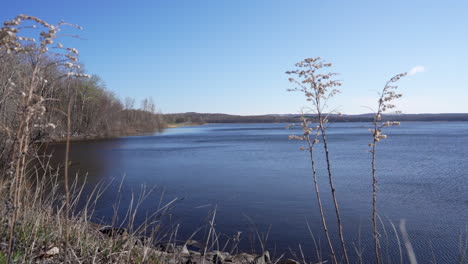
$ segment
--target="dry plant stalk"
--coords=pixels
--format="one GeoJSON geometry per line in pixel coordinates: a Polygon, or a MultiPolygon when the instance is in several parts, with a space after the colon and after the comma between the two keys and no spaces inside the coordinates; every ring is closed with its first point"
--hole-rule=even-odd
{"type": "Polygon", "coordinates": [[[70,217],[70,201],[69,178],[69,158],[70,148],[71,126],[71,111],[72,101],[70,100],[68,104],[67,113],[67,128],[66,143],[64,173],[64,180],[66,200],[65,201],[66,206],[65,215],[65,239],[67,249],[69,247],[68,242],[69,244],[69,229],[68,220],[70,217]]]}
{"type": "MultiPolygon", "coordinates": [[[[25,54],[31,57],[32,62],[29,76],[18,73],[17,83],[10,79],[10,89],[14,92],[19,94],[19,98],[17,102],[19,112],[17,112],[19,124],[14,133],[9,133],[12,138],[13,145],[8,172],[8,186],[10,197],[11,209],[9,227],[9,237],[7,263],[11,262],[12,253],[14,245],[15,230],[18,214],[18,210],[22,208],[26,166],[28,159],[28,154],[32,140],[32,130],[37,127],[56,126],[53,124],[41,124],[41,117],[46,113],[45,102],[48,98],[44,98],[41,93],[41,88],[50,80],[44,79],[44,65],[47,61],[48,57],[62,57],[60,64],[68,72],[63,77],[67,78],[88,76],[79,72],[80,66],[77,64],[78,60],[78,51],[73,48],[65,48],[62,44],[58,43],[54,48],[58,49],[58,52],[49,52],[49,48],[54,42],[61,27],[68,24],[61,22],[56,25],[50,24],[34,16],[19,15],[12,20],[4,22],[3,26],[0,30],[0,51],[10,54],[25,54]],[[44,28],[40,33],[38,43],[35,38],[30,38],[18,35],[21,30],[28,28],[37,28],[38,26],[44,28]],[[30,26],[21,25],[26,21],[33,24],[30,26]]],[[[7,126],[4,130],[11,131],[7,126]]]]}
{"type": "Polygon", "coordinates": [[[396,75],[389,80],[379,94],[378,107],[373,120],[373,127],[370,131],[373,137],[373,142],[368,145],[371,147],[372,161],[373,197],[372,199],[373,203],[372,218],[373,229],[374,245],[374,251],[377,264],[381,263],[379,248],[380,250],[379,234],[377,224],[377,186],[376,163],[376,146],[379,141],[387,138],[388,135],[382,134],[382,129],[386,127],[397,126],[401,123],[397,122],[382,122],[382,114],[391,109],[395,109],[395,105],[391,103],[396,99],[400,98],[403,95],[396,92],[397,86],[391,84],[395,83],[407,74],[406,73],[402,73],[396,75]]]}
{"type": "Polygon", "coordinates": [[[312,174],[314,182],[314,186],[321,219],[322,224],[329,248],[330,248],[330,254],[333,262],[338,263],[336,258],[336,254],[333,247],[329,233],[326,218],[324,214],[323,209],[319,187],[317,179],[316,165],[315,164],[314,149],[315,145],[319,142],[318,138],[320,133],[318,127],[312,128],[310,127],[311,121],[308,120],[306,114],[302,112],[302,122],[301,126],[303,130],[304,134],[301,136],[293,135],[289,136],[290,139],[303,140],[307,142],[307,148],[301,148],[301,150],[307,150],[309,153],[311,162],[312,174]],[[314,133],[314,139],[312,140],[310,136],[313,131],[314,133]]]}
{"type": "MultiPolygon", "coordinates": [[[[331,67],[331,63],[326,62],[319,57],[315,58],[308,58],[300,62],[295,64],[296,70],[285,72],[289,75],[295,75],[297,79],[290,77],[289,81],[297,86],[289,91],[298,91],[304,93],[307,101],[312,102],[312,106],[309,112],[317,117],[317,136],[322,140],[327,168],[329,184],[331,192],[337,220],[338,230],[343,257],[345,263],[349,263],[345,242],[343,235],[342,220],[340,214],[333,178],[329,154],[328,143],[326,133],[329,113],[324,112],[327,108],[327,101],[340,91],[335,88],[342,85],[340,81],[333,79],[338,73],[319,73],[324,69],[331,67]]],[[[332,257],[336,263],[336,257],[332,256],[332,257]]],[[[322,214],[322,223],[324,217],[322,214]]],[[[331,253],[333,251],[330,245],[331,253]]]]}

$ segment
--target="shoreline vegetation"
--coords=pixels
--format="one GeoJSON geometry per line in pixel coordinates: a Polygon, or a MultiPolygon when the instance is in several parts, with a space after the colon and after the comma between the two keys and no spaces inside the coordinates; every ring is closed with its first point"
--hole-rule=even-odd
{"type": "MultiPolygon", "coordinates": [[[[298,124],[302,122],[302,116],[299,114],[278,114],[256,115],[238,115],[222,114],[206,113],[186,112],[188,113],[166,114],[161,113],[155,114],[157,118],[161,120],[159,125],[155,128],[143,129],[139,128],[127,127],[125,131],[119,131],[105,135],[76,135],[71,137],[72,141],[98,140],[129,136],[138,136],[160,132],[167,128],[174,128],[196,126],[210,124],[214,124],[263,123],[296,123],[298,124]]],[[[388,114],[382,115],[382,120],[388,120],[402,122],[468,122],[468,113],[433,113],[429,114],[388,114]]],[[[361,122],[372,123],[374,120],[372,114],[343,115],[331,114],[329,120],[336,123],[345,122],[361,122]]],[[[65,142],[66,138],[51,138],[50,142],[65,142]]],[[[309,118],[314,118],[314,115],[309,115],[309,118]]]]}
{"type": "MultiPolygon", "coordinates": [[[[143,129],[139,128],[127,127],[125,131],[115,131],[106,135],[75,135],[70,138],[72,142],[100,140],[131,136],[139,136],[162,132],[168,128],[175,128],[197,126],[211,124],[239,124],[243,123],[247,124],[262,123],[285,123],[290,124],[294,123],[298,124],[302,122],[302,116],[298,114],[287,114],[249,115],[239,115],[221,114],[203,113],[190,112],[186,113],[168,114],[159,113],[157,118],[161,120],[159,125],[155,128],[143,129]]],[[[382,115],[382,120],[388,120],[402,122],[468,122],[468,114],[462,113],[432,113],[430,114],[405,114],[391,115],[393,114],[382,115]]],[[[358,115],[330,115],[330,122],[339,123],[350,123],[357,122],[372,123],[374,118],[367,114],[360,114],[358,115]]],[[[43,142],[56,143],[66,143],[66,137],[51,137],[43,142]]],[[[308,117],[313,119],[313,114],[308,117]]]]}
{"type": "MultiPolygon", "coordinates": [[[[15,249],[11,257],[11,263],[184,263],[226,263],[241,264],[246,263],[265,264],[270,263],[299,264],[299,262],[281,256],[272,258],[266,249],[262,254],[239,252],[240,233],[226,240],[214,227],[216,209],[210,215],[211,220],[206,226],[194,231],[192,237],[182,241],[177,238],[177,229],[167,229],[163,222],[168,216],[177,199],[168,202],[162,205],[139,226],[133,225],[139,209],[139,204],[153,191],[145,191],[143,187],[140,193],[131,194],[139,198],[130,203],[125,219],[118,219],[117,211],[122,207],[127,207],[116,202],[112,206],[116,211],[110,223],[101,223],[91,220],[99,198],[108,188],[100,182],[91,193],[85,196],[82,192],[86,182],[77,183],[81,181],[77,175],[70,187],[70,216],[65,216],[66,205],[60,173],[50,167],[42,167],[43,171],[41,175],[37,174],[37,182],[32,182],[24,194],[24,205],[17,211],[18,222],[15,229],[15,249]],[[198,233],[207,233],[205,241],[191,239],[198,233]],[[79,208],[78,203],[85,201],[85,206],[79,208]],[[222,241],[224,247],[219,247],[222,241]]],[[[7,238],[6,231],[3,227],[0,231],[0,264],[8,263],[7,248],[3,240],[7,238]]],[[[0,195],[0,213],[4,214],[8,213],[8,196],[0,195]]],[[[0,194],[6,191],[9,182],[0,181],[0,194]]],[[[46,164],[49,158],[37,157],[46,164]]],[[[4,225],[7,219],[0,217],[0,223],[4,225]]],[[[116,201],[120,199],[122,194],[118,192],[116,201]]]]}

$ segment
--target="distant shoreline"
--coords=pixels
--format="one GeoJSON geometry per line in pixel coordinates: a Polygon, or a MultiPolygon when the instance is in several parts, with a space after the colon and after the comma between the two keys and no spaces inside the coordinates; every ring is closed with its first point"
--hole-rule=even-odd
{"type": "Polygon", "coordinates": [[[168,123],[167,125],[166,123],[166,128],[175,128],[182,127],[195,126],[204,125],[208,123],[168,123]]]}
{"type": "MultiPolygon", "coordinates": [[[[175,127],[197,125],[208,123],[290,123],[296,123],[301,122],[301,116],[298,114],[291,114],[279,115],[275,114],[263,115],[248,115],[248,116],[213,113],[201,113],[190,112],[186,113],[164,114],[164,117],[167,123],[172,125],[167,127],[175,127]]],[[[468,113],[463,113],[461,114],[391,114],[383,115],[383,120],[391,121],[410,122],[445,122],[468,121],[468,113]]],[[[373,122],[373,114],[345,115],[330,114],[329,119],[330,122],[373,122]]],[[[309,118],[314,118],[314,115],[308,115],[309,118]]]]}
{"type": "MultiPolygon", "coordinates": [[[[209,116],[216,116],[220,115],[229,117],[232,119],[224,120],[215,119],[210,122],[190,122],[176,123],[168,122],[163,130],[149,131],[135,131],[131,133],[126,133],[109,136],[98,135],[72,136],[70,139],[71,142],[98,141],[123,137],[140,136],[148,135],[159,132],[164,132],[164,129],[199,126],[213,124],[292,124],[301,122],[299,115],[287,115],[289,120],[266,120],[265,117],[275,116],[276,115],[254,116],[238,116],[223,114],[184,113],[182,114],[170,114],[168,115],[187,116],[200,115],[196,118],[208,116],[209,121],[211,118],[209,116]],[[242,117],[238,119],[235,117],[242,117]]],[[[468,122],[468,114],[421,114],[427,118],[415,118],[414,115],[420,115],[418,114],[405,114],[401,115],[387,115],[382,118],[386,120],[405,122],[468,122]],[[438,115],[460,115],[458,119],[439,119],[443,117],[438,115]],[[434,115],[432,119],[426,117],[428,115],[434,115]]],[[[368,123],[373,121],[371,117],[362,118],[361,115],[347,115],[339,116],[335,115],[330,117],[330,123],[368,123]]],[[[61,137],[59,138],[52,138],[41,143],[66,143],[66,137],[61,137]]]]}

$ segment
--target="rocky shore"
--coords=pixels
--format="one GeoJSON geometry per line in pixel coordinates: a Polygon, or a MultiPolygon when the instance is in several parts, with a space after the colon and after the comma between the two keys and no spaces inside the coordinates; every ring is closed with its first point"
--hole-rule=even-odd
{"type": "MultiPolygon", "coordinates": [[[[170,264],[197,264],[202,263],[211,264],[300,264],[296,261],[291,259],[280,258],[276,260],[272,260],[268,251],[266,251],[261,254],[256,254],[242,253],[232,254],[228,252],[215,250],[205,252],[204,246],[200,242],[193,240],[189,240],[179,246],[173,243],[160,243],[150,246],[145,243],[138,243],[144,252],[149,255],[156,256],[159,261],[170,264]]],[[[99,229],[100,232],[110,237],[117,237],[124,238],[128,235],[124,228],[115,228],[107,226],[99,229]]],[[[143,241],[147,238],[142,237],[139,241],[143,241]]]]}

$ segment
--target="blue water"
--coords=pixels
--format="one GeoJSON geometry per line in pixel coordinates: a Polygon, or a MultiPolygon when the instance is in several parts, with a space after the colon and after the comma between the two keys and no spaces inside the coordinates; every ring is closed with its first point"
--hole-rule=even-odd
{"type": "MultiPolygon", "coordinates": [[[[300,133],[300,130],[286,129],[286,124],[212,124],[203,126],[168,129],[163,134],[74,143],[71,148],[74,171],[87,172],[90,185],[111,180],[118,181],[125,175],[121,205],[128,203],[132,193],[138,193],[142,185],[160,187],[142,203],[137,220],[141,222],[147,212],[157,209],[162,193],[164,202],[177,197],[183,199],[171,210],[170,225],[180,224],[177,235],[181,239],[185,239],[197,228],[206,224],[209,213],[216,207],[216,231],[229,235],[243,230],[242,248],[246,250],[259,242],[253,240],[255,233],[264,234],[268,232],[267,249],[278,254],[292,250],[298,253],[299,243],[308,258],[316,258],[316,248],[307,226],[307,221],[323,255],[328,255],[317,208],[308,153],[300,150],[302,142],[288,140],[288,135],[300,133]]],[[[460,234],[466,240],[468,220],[468,122],[406,122],[399,127],[387,129],[388,138],[378,145],[377,162],[379,183],[378,198],[378,210],[386,229],[380,227],[383,255],[399,263],[398,243],[390,221],[398,228],[399,220],[406,219],[408,231],[419,262],[455,263],[460,254],[460,234]]],[[[356,249],[372,262],[373,246],[371,232],[371,156],[367,145],[371,140],[368,123],[336,123],[329,128],[329,143],[332,166],[349,254],[356,261],[356,249]]],[[[337,253],[340,253],[334,218],[334,210],[330,198],[323,155],[320,143],[316,155],[323,202],[337,253]]],[[[115,200],[117,185],[114,181],[97,206],[96,217],[108,217],[113,213],[111,205],[115,200]]]]}

